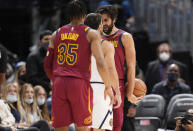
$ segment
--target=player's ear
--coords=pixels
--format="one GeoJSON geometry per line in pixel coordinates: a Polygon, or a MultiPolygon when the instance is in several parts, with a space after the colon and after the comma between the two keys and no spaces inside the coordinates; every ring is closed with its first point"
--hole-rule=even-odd
{"type": "Polygon", "coordinates": [[[113,21],[114,26],[115,25],[116,19],[116,17],[113,21]]]}

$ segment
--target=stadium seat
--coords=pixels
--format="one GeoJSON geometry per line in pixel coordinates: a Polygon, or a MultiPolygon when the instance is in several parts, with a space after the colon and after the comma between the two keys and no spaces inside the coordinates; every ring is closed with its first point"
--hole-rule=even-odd
{"type": "Polygon", "coordinates": [[[154,131],[158,129],[161,125],[162,120],[164,116],[165,105],[165,101],[163,97],[159,95],[151,94],[149,95],[147,95],[138,103],[136,116],[135,119],[135,127],[136,131],[154,131]]]}
{"type": "Polygon", "coordinates": [[[176,124],[176,122],[175,117],[182,116],[185,114],[188,109],[193,109],[193,99],[191,98],[181,98],[179,99],[178,99],[175,101],[174,102],[171,106],[169,110],[166,111],[168,111],[166,117],[167,127],[166,125],[167,129],[174,129],[176,124]]]}
{"type": "Polygon", "coordinates": [[[167,109],[167,113],[169,111],[172,105],[172,103],[173,105],[175,101],[182,98],[193,98],[193,94],[178,94],[174,96],[173,96],[169,102],[167,109]]]}
{"type": "MultiPolygon", "coordinates": [[[[174,96],[170,99],[168,106],[167,104],[167,109],[165,115],[165,116],[169,116],[168,115],[168,114],[171,108],[175,101],[183,98],[193,98],[193,94],[186,94],[182,93],[184,94],[178,94],[174,96]]],[[[163,127],[166,128],[167,128],[167,119],[166,121],[167,117],[165,117],[164,121],[163,122],[163,127]]]]}

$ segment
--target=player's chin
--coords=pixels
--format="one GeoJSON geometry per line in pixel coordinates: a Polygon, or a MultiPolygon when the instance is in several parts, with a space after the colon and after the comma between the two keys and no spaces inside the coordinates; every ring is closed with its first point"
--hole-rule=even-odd
{"type": "Polygon", "coordinates": [[[104,28],[103,31],[104,32],[106,33],[108,30],[108,28],[104,28]]]}

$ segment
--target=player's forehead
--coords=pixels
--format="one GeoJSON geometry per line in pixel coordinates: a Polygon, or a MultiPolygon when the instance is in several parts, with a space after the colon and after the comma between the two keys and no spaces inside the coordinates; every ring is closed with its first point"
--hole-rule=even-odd
{"type": "Polygon", "coordinates": [[[111,19],[110,15],[106,13],[104,13],[103,15],[102,13],[102,17],[103,21],[105,19],[111,19]]]}

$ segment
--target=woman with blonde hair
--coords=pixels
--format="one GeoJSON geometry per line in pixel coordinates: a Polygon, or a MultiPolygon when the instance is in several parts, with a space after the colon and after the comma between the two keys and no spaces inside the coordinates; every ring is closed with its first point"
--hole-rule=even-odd
{"type": "Polygon", "coordinates": [[[50,121],[49,112],[48,114],[47,99],[47,95],[45,90],[42,86],[38,85],[34,87],[36,99],[37,99],[37,103],[39,107],[42,118],[49,122],[50,121]]]}
{"type": "Polygon", "coordinates": [[[10,109],[10,111],[15,118],[15,122],[18,123],[19,123],[22,115],[21,110],[21,106],[19,94],[18,84],[14,82],[14,83],[7,84],[5,88],[3,89],[2,98],[2,99],[8,103],[8,109],[10,109]]]}
{"type": "Polygon", "coordinates": [[[21,120],[26,123],[31,124],[41,119],[42,119],[42,117],[37,104],[36,98],[34,92],[33,86],[30,84],[26,83],[22,86],[21,91],[21,97],[20,95],[21,101],[21,108],[22,116],[21,120]]]}

